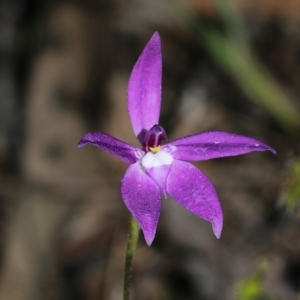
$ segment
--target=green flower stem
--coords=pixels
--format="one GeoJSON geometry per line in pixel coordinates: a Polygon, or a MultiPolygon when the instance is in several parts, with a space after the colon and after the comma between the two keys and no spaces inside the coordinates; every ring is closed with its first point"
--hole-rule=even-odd
{"type": "Polygon", "coordinates": [[[130,222],[130,226],[129,237],[126,252],[125,262],[124,279],[123,300],[130,300],[130,290],[131,268],[133,256],[134,253],[137,245],[139,233],[140,229],[134,217],[132,216],[131,215],[130,222]]]}

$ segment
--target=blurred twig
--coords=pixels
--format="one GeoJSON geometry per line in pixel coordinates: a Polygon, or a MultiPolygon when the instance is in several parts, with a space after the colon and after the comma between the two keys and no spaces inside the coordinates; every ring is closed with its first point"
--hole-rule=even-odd
{"type": "Polygon", "coordinates": [[[281,202],[282,204],[286,204],[287,208],[292,211],[295,210],[299,210],[300,200],[300,158],[298,157],[294,159],[289,168],[289,172],[287,177],[284,182],[282,191],[280,197],[281,202]]]}
{"type": "Polygon", "coordinates": [[[291,133],[300,126],[300,117],[298,113],[282,90],[268,71],[264,68],[261,65],[255,57],[249,53],[245,52],[231,39],[227,39],[215,30],[205,30],[201,34],[205,41],[206,47],[217,61],[222,69],[226,72],[231,75],[246,95],[254,102],[264,107],[278,122],[284,129],[291,133]]]}
{"type": "Polygon", "coordinates": [[[177,25],[188,34],[193,32],[197,42],[204,46],[210,54],[224,71],[232,77],[247,96],[254,102],[262,106],[275,118],[282,128],[292,135],[300,129],[300,114],[283,91],[267,69],[263,67],[256,57],[250,50],[240,16],[229,6],[227,2],[216,0],[217,7],[221,17],[225,24],[225,33],[221,33],[218,29],[200,26],[195,12],[182,1],[180,0],[169,2],[169,0],[165,0],[162,9],[166,10],[169,16],[176,21],[177,25]]]}

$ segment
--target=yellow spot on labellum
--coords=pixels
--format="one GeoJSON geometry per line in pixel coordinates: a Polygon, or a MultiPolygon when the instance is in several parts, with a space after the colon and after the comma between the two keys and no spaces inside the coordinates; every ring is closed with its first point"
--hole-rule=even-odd
{"type": "Polygon", "coordinates": [[[160,146],[156,146],[158,147],[152,147],[154,148],[150,147],[148,148],[152,151],[151,152],[155,153],[159,151],[160,150],[160,146]]]}

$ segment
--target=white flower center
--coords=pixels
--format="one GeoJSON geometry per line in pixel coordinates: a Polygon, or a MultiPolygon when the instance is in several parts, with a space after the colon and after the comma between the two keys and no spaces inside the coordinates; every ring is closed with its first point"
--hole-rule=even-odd
{"type": "Polygon", "coordinates": [[[172,155],[165,151],[161,150],[157,151],[159,152],[153,153],[150,151],[148,152],[142,157],[141,162],[142,166],[146,169],[149,168],[158,167],[164,165],[168,165],[172,164],[173,160],[173,159],[172,155]]]}

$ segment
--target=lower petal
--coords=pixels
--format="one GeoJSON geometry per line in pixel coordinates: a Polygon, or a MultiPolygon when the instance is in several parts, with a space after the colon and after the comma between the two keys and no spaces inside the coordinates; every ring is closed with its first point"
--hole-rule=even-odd
{"type": "Polygon", "coordinates": [[[149,152],[145,154],[141,160],[141,164],[145,171],[157,184],[160,188],[161,191],[164,195],[166,198],[166,179],[168,175],[173,161],[173,157],[168,153],[164,151],[161,150],[156,153],[149,152]]]}
{"type": "Polygon", "coordinates": [[[159,187],[162,194],[167,198],[166,185],[166,179],[169,173],[171,168],[171,164],[169,165],[164,165],[157,167],[149,168],[145,169],[147,175],[149,175],[159,187]]]}
{"type": "Polygon", "coordinates": [[[160,191],[158,186],[142,169],[138,161],[137,163],[130,165],[125,174],[121,182],[121,193],[125,204],[135,219],[136,219],[144,234],[146,242],[149,246],[151,245],[155,236],[158,221],[161,209],[160,191]]]}
{"type": "Polygon", "coordinates": [[[221,207],[215,190],[210,180],[200,171],[190,163],[176,160],[174,160],[169,174],[167,180],[167,192],[180,204],[193,213],[202,218],[211,222],[213,227],[214,233],[218,239],[221,234],[223,223],[223,216],[221,207]]]}

